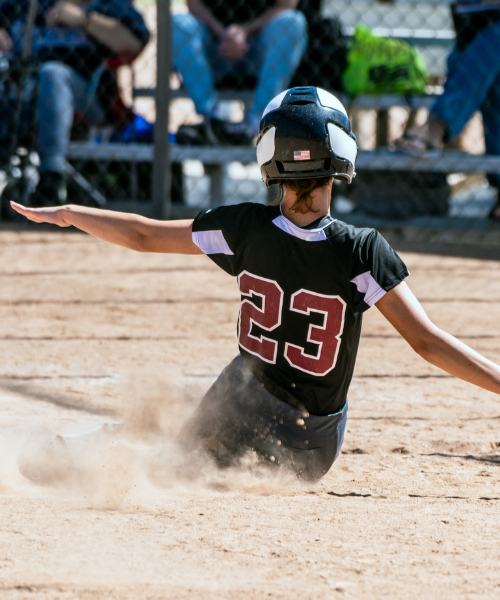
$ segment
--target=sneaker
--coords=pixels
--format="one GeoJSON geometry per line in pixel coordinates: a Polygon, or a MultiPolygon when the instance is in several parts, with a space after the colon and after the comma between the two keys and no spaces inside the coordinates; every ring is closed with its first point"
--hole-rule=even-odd
{"type": "Polygon", "coordinates": [[[498,200],[495,205],[491,208],[488,214],[488,218],[492,221],[499,223],[500,223],[500,203],[498,200]]]}
{"type": "Polygon", "coordinates": [[[99,441],[105,441],[119,434],[123,429],[122,423],[118,422],[113,422],[109,423],[105,423],[90,430],[77,434],[61,434],[55,435],[52,439],[53,445],[60,446],[71,446],[99,441]]]}
{"type": "Polygon", "coordinates": [[[252,134],[250,125],[245,121],[239,123],[235,123],[212,117],[208,117],[201,123],[197,125],[184,125],[179,128],[176,139],[177,143],[184,145],[204,145],[243,146],[250,145],[254,136],[252,134]]]}
{"type": "Polygon", "coordinates": [[[215,118],[210,118],[209,122],[212,130],[216,138],[222,145],[241,146],[250,145],[253,137],[249,123],[245,121],[237,123],[230,122],[215,118]]]}
{"type": "Polygon", "coordinates": [[[64,177],[61,173],[50,171],[44,171],[40,173],[40,180],[32,197],[31,198],[30,202],[33,207],[40,207],[56,205],[62,205],[66,203],[67,193],[64,177]]]}
{"type": "Polygon", "coordinates": [[[176,136],[176,143],[180,145],[203,146],[212,145],[212,144],[208,137],[205,122],[195,125],[181,125],[178,130],[176,136]]]}

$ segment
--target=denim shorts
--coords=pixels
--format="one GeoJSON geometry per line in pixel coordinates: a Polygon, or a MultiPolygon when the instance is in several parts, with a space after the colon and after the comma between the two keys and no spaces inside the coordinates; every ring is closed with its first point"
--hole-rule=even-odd
{"type": "Polygon", "coordinates": [[[204,397],[184,429],[184,436],[191,441],[202,445],[213,454],[221,465],[229,464],[249,450],[253,450],[270,463],[292,469],[298,477],[310,481],[318,480],[327,473],[338,456],[343,442],[348,410],[347,400],[340,412],[325,416],[309,415],[283,402],[268,392],[252,373],[242,357],[238,355],[222,372],[204,397]]]}

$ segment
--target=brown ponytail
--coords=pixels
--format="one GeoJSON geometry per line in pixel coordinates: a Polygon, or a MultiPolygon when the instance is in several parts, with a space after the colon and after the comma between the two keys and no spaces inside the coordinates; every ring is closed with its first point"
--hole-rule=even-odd
{"type": "Polygon", "coordinates": [[[330,183],[330,177],[322,177],[320,178],[298,179],[290,179],[278,181],[279,190],[277,199],[271,203],[274,205],[280,205],[285,197],[286,187],[298,195],[291,209],[296,213],[306,214],[308,212],[319,212],[312,209],[312,200],[311,195],[314,190],[325,187],[330,183]]]}

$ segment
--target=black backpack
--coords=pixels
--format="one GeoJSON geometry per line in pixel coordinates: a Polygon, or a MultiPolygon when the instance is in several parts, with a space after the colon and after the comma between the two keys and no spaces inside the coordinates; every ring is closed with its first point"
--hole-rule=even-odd
{"type": "Polygon", "coordinates": [[[314,86],[333,91],[342,91],[342,81],[341,76],[347,65],[347,43],[341,22],[337,17],[327,18],[321,18],[321,0],[301,0],[297,9],[304,13],[308,23],[309,43],[306,51],[290,85],[295,86],[314,86]]]}

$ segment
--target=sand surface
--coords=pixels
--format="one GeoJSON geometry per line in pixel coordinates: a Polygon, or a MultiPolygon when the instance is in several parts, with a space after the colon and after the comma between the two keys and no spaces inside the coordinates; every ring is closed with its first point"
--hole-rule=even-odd
{"type": "MultiPolygon", "coordinates": [[[[270,473],[249,456],[243,468],[220,472],[201,459],[195,472],[186,471],[174,441],[175,433],[220,371],[238,351],[235,334],[239,300],[235,282],[204,257],[139,255],[81,235],[32,229],[28,231],[0,231],[0,596],[1,600],[39,599],[293,599],[344,598],[367,599],[500,598],[500,399],[444,374],[417,357],[374,308],[367,313],[355,376],[350,393],[350,409],[344,451],[328,475],[317,485],[299,484],[286,474],[270,473]],[[69,448],[50,441],[53,434],[79,432],[112,421],[124,421],[125,431],[69,448]]],[[[493,360],[500,361],[500,262],[403,254],[412,274],[409,284],[435,322],[493,360]]]]}

